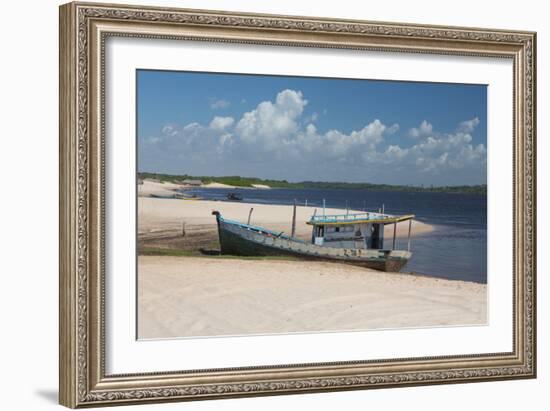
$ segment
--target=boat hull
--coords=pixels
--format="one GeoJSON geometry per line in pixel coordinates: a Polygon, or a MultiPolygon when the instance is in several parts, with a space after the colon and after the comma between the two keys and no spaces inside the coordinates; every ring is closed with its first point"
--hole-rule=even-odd
{"type": "Polygon", "coordinates": [[[375,250],[334,248],[308,243],[268,231],[233,222],[229,222],[218,216],[217,220],[221,253],[227,255],[252,256],[287,256],[310,260],[320,260],[344,263],[384,271],[397,272],[403,268],[411,256],[410,252],[398,250],[375,250]]]}

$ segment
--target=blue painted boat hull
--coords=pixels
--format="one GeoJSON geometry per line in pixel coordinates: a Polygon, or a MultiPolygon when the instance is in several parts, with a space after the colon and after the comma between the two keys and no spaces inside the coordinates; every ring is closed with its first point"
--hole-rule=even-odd
{"type": "Polygon", "coordinates": [[[268,230],[223,219],[219,214],[216,214],[221,253],[225,255],[250,256],[286,256],[309,260],[322,260],[350,264],[383,271],[398,272],[405,266],[412,254],[406,251],[390,250],[366,250],[333,248],[325,246],[320,246],[278,234],[268,230]]]}

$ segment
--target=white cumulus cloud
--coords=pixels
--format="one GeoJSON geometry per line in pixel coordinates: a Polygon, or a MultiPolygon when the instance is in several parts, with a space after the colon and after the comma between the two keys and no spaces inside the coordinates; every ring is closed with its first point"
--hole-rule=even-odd
{"type": "Polygon", "coordinates": [[[231,117],[225,117],[215,116],[210,123],[209,127],[215,130],[223,130],[233,125],[234,121],[235,120],[231,117]]]}
{"type": "Polygon", "coordinates": [[[236,118],[227,116],[215,116],[205,125],[194,122],[186,125],[166,124],[158,134],[139,140],[140,170],[163,170],[200,175],[247,175],[296,180],[351,181],[393,182],[402,184],[422,182],[426,184],[432,183],[453,184],[485,181],[487,150],[483,143],[474,143],[473,133],[480,123],[478,117],[458,123],[455,131],[450,133],[438,132],[427,119],[404,133],[415,140],[404,139],[400,134],[399,123],[387,124],[376,118],[365,121],[362,127],[346,132],[337,128],[320,131],[314,123],[317,116],[304,114],[308,101],[300,90],[285,89],[276,94],[272,100],[261,101],[251,110],[236,118]]]}
{"type": "Polygon", "coordinates": [[[261,102],[254,110],[245,113],[235,127],[236,134],[245,142],[250,143],[259,142],[265,150],[271,150],[277,147],[281,143],[295,135],[298,129],[298,119],[307,103],[300,91],[286,89],[278,93],[274,102],[268,101],[261,102]]]}
{"type": "Polygon", "coordinates": [[[472,118],[474,119],[464,121],[459,124],[458,131],[466,133],[470,133],[478,126],[480,121],[478,117],[472,118]]]}
{"type": "Polygon", "coordinates": [[[210,105],[211,109],[215,110],[222,109],[229,107],[231,105],[230,101],[222,99],[214,99],[216,98],[212,99],[210,105]]]}
{"type": "Polygon", "coordinates": [[[415,128],[415,127],[411,128],[408,133],[410,137],[415,138],[420,138],[428,136],[432,134],[433,128],[432,124],[431,124],[425,120],[423,120],[419,126],[419,127],[415,128]]]}

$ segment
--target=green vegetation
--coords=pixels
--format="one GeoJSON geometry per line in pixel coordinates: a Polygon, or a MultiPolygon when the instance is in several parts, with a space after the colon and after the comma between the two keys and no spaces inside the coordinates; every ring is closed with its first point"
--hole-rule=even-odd
{"type": "Polygon", "coordinates": [[[292,183],[285,180],[277,180],[263,179],[252,177],[230,176],[217,177],[209,176],[174,175],[142,172],[137,175],[142,179],[150,178],[157,179],[164,182],[180,182],[186,179],[199,179],[205,184],[215,182],[240,187],[250,187],[254,184],[260,184],[267,185],[274,188],[319,189],[356,189],[388,191],[429,192],[466,193],[487,194],[487,185],[437,186],[425,186],[399,185],[360,183],[327,182],[307,181],[292,183]]]}
{"type": "Polygon", "coordinates": [[[197,250],[183,250],[175,249],[153,248],[144,248],[137,251],[139,256],[162,256],[185,257],[201,257],[223,259],[234,259],[257,260],[281,260],[298,261],[301,259],[290,256],[244,256],[213,254],[204,254],[197,250]]]}
{"type": "Polygon", "coordinates": [[[184,250],[173,249],[153,248],[144,248],[138,250],[138,255],[151,256],[169,256],[184,257],[197,256],[202,255],[198,251],[184,250]]]}

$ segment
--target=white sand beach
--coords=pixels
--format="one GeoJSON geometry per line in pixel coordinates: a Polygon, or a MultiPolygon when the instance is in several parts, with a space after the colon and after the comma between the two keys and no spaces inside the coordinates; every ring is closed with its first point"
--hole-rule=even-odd
{"type": "Polygon", "coordinates": [[[234,186],[226,184],[220,183],[212,182],[201,186],[201,188],[234,188],[234,186]]]}
{"type": "Polygon", "coordinates": [[[161,183],[152,181],[145,179],[142,183],[138,185],[138,197],[148,197],[153,194],[156,195],[169,195],[174,194],[175,190],[188,187],[184,185],[175,184],[168,182],[161,183]]]}
{"type": "MultiPolygon", "coordinates": [[[[276,231],[290,232],[292,217],[292,207],[285,205],[276,205],[254,204],[239,202],[202,201],[150,198],[150,194],[161,195],[171,195],[178,189],[186,188],[186,186],[169,183],[160,183],[146,180],[138,187],[138,232],[143,235],[160,230],[172,230],[180,231],[184,222],[188,230],[209,228],[215,229],[216,221],[210,212],[217,210],[226,218],[242,222],[247,222],[250,209],[253,208],[251,224],[267,228],[276,231]]],[[[298,206],[296,220],[296,234],[298,238],[307,239],[311,236],[311,226],[306,224],[315,211],[315,207],[298,206]]],[[[424,234],[433,230],[433,226],[414,220],[412,228],[412,235],[424,234]]],[[[404,237],[408,236],[408,222],[397,223],[396,237],[404,237]]],[[[390,239],[393,235],[393,226],[389,225],[385,229],[385,237],[390,239]]],[[[326,208],[326,214],[340,214],[346,211],[339,209],[326,208]]],[[[219,188],[232,187],[217,183],[211,183],[202,187],[219,188]]],[[[317,214],[322,211],[317,207],[317,214]]]]}
{"type": "MultiPolygon", "coordinates": [[[[290,233],[293,207],[233,202],[152,198],[138,197],[138,249],[142,254],[138,259],[138,333],[140,338],[151,338],[276,333],[482,324],[486,322],[486,285],[424,277],[416,275],[380,272],[341,263],[276,259],[251,259],[200,254],[218,248],[216,220],[211,211],[220,211],[225,218],[245,222],[252,207],[251,224],[290,233]],[[159,255],[159,250],[169,251],[177,255],[159,255]]],[[[315,208],[299,206],[297,210],[297,237],[310,239],[311,227],[306,224],[315,208]]],[[[180,186],[146,181],[144,192],[167,194],[180,186]]],[[[415,221],[412,232],[414,247],[414,237],[431,231],[433,226],[415,221]]],[[[408,236],[408,222],[397,224],[397,238],[408,236]]],[[[387,226],[385,235],[388,240],[393,237],[393,226],[387,226]]],[[[344,210],[327,209],[326,214],[339,214],[344,210]]]]}
{"type": "Polygon", "coordinates": [[[325,262],[270,260],[246,260],[229,258],[140,256],[138,283],[138,338],[152,338],[327,331],[485,324],[487,316],[486,299],[486,285],[459,281],[452,281],[405,274],[379,272],[348,265],[325,262]]]}
{"type": "MultiPolygon", "coordinates": [[[[283,231],[290,234],[292,217],[292,207],[285,205],[270,205],[235,202],[205,201],[199,200],[195,201],[171,199],[164,199],[140,197],[138,201],[138,232],[142,235],[160,230],[170,230],[181,231],[182,224],[185,223],[186,229],[192,231],[198,229],[216,229],[216,221],[211,211],[218,210],[225,218],[246,223],[250,209],[253,208],[250,224],[264,227],[276,231],[283,231]]],[[[312,207],[298,206],[296,220],[296,237],[304,239],[310,238],[312,227],[306,224],[316,209],[312,207]]],[[[433,231],[433,226],[414,220],[412,227],[413,236],[433,231]]],[[[408,222],[397,223],[397,237],[406,237],[408,233],[408,222]]],[[[385,229],[385,237],[390,239],[393,235],[393,226],[388,225],[385,229]]],[[[343,213],[343,210],[327,208],[326,214],[336,214],[343,213]]]]}

